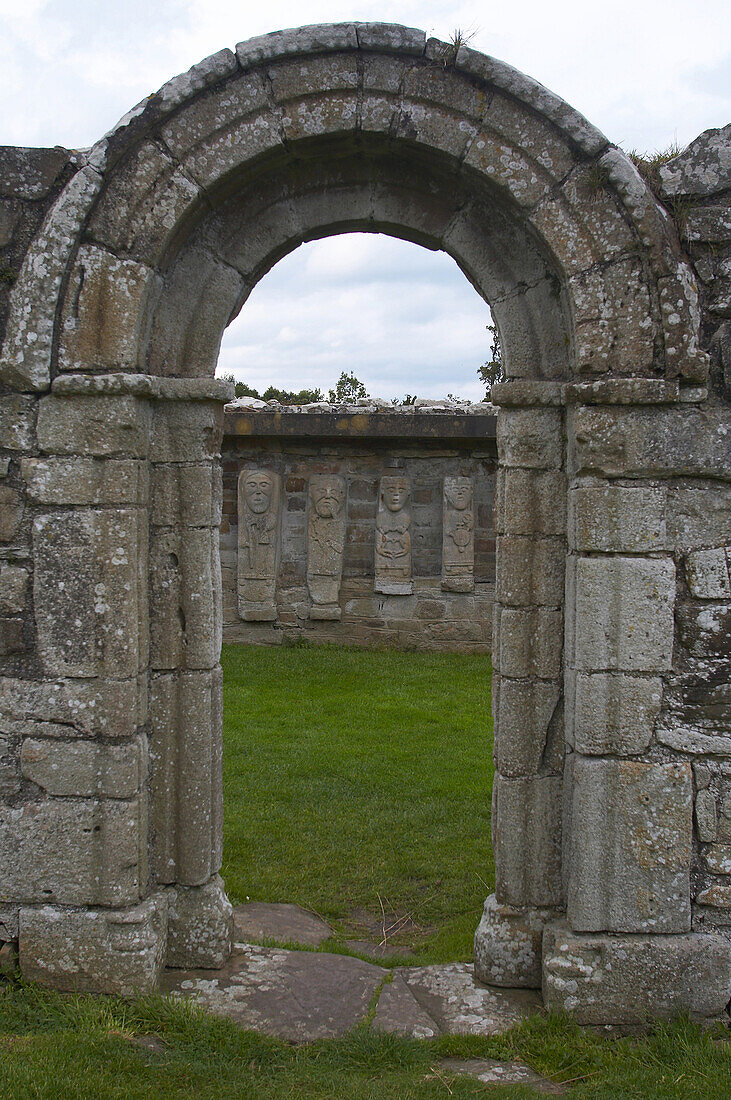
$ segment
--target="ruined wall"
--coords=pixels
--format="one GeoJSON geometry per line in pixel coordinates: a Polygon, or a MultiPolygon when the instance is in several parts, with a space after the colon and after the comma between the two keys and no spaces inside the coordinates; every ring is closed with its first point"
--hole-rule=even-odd
{"type": "MultiPolygon", "coordinates": [[[[229,404],[224,424],[221,547],[224,641],[269,644],[305,637],[313,641],[371,646],[390,645],[428,649],[489,651],[491,644],[495,562],[493,503],[497,454],[494,435],[496,410],[471,405],[463,412],[449,406],[378,410],[366,403],[325,412],[325,406],[252,410],[242,398],[236,411],[229,404]],[[238,606],[237,575],[239,548],[240,484],[243,471],[272,471],[280,480],[277,570],[274,589],[275,619],[247,620],[247,605],[238,606]],[[408,492],[410,592],[379,592],[376,574],[376,538],[381,478],[396,475],[406,479],[408,492]],[[343,491],[341,548],[332,556],[333,606],[322,606],[313,579],[313,544],[318,542],[311,485],[324,475],[343,491]],[[447,539],[445,575],[444,518],[451,510],[445,492],[454,476],[468,478],[471,498],[464,510],[465,545],[452,555],[465,577],[450,577],[450,535],[447,539]]],[[[336,531],[327,540],[338,542],[336,531]]]]}

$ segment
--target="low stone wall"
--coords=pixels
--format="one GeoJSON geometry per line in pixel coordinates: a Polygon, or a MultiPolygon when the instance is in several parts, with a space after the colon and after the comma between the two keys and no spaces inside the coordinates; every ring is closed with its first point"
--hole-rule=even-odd
{"type": "Polygon", "coordinates": [[[303,637],[316,642],[439,650],[490,651],[495,568],[493,505],[496,466],[495,417],[490,406],[460,406],[421,402],[417,408],[380,405],[284,407],[244,402],[226,409],[223,449],[223,514],[221,534],[224,639],[229,642],[279,644],[303,637]],[[402,482],[407,499],[398,514],[407,522],[409,577],[396,581],[376,575],[379,502],[384,480],[402,482]],[[240,526],[247,507],[241,485],[249,473],[273,475],[276,499],[267,512],[272,529],[265,547],[271,562],[259,578],[243,578],[239,562],[252,553],[240,526]],[[459,516],[458,546],[448,531],[444,554],[444,517],[452,511],[444,486],[461,489],[466,503],[459,516]],[[336,517],[317,519],[313,493],[317,487],[334,489],[336,517]],[[253,609],[244,589],[268,584],[273,604],[253,609]],[[319,546],[325,544],[329,565],[312,566],[319,546]],[[335,594],[324,604],[318,593],[328,588],[335,594]],[[314,568],[331,570],[326,579],[313,573],[314,568]]]}

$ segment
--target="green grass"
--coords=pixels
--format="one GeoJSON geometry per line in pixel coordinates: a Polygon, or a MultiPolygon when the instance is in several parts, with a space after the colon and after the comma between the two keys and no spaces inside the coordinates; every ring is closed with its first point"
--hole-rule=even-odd
{"type": "Polygon", "coordinates": [[[388,941],[412,952],[422,963],[470,958],[483,901],[495,884],[490,838],[492,724],[490,714],[490,659],[484,655],[443,655],[304,646],[270,648],[224,646],[224,879],[234,904],[249,900],[297,903],[322,915],[335,928],[336,938],[380,939],[383,904],[386,926],[404,927],[388,941]]]}
{"type": "Polygon", "coordinates": [[[657,1026],[646,1038],[617,1039],[579,1028],[567,1019],[533,1017],[505,1036],[489,1039],[446,1037],[427,1043],[373,1033],[362,1026],[344,1038],[297,1047],[241,1029],[229,1021],[208,1016],[195,1006],[154,997],[129,1002],[86,996],[63,996],[9,983],[0,986],[0,1097],[16,1100],[129,1100],[183,1097],[198,1100],[282,1100],[299,1096],[313,1100],[424,1100],[481,1096],[536,1097],[535,1091],[517,1086],[490,1088],[472,1079],[447,1074],[438,1059],[445,1056],[519,1058],[558,1081],[573,1081],[570,1095],[578,1100],[686,1100],[718,1100],[731,1094],[731,1055],[728,1042],[684,1021],[657,1026]]]}

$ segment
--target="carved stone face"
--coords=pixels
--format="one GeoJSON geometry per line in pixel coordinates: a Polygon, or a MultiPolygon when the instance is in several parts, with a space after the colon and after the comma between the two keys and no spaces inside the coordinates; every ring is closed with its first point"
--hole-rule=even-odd
{"type": "Polygon", "coordinates": [[[445,495],[449,503],[457,510],[462,511],[466,509],[471,505],[472,497],[472,485],[470,479],[454,479],[445,481],[445,495]]]}
{"type": "Polygon", "coordinates": [[[384,504],[389,511],[393,513],[400,511],[404,506],[408,498],[408,484],[406,479],[396,478],[384,479],[382,485],[382,496],[384,504]]]}
{"type": "Polygon", "coordinates": [[[250,510],[256,514],[263,514],[270,508],[273,490],[273,481],[271,475],[264,471],[253,471],[245,477],[244,492],[246,502],[250,510]]]}
{"type": "Polygon", "coordinates": [[[313,487],[312,498],[317,515],[322,518],[332,518],[340,512],[343,502],[343,493],[342,486],[337,482],[328,482],[313,487]]]}

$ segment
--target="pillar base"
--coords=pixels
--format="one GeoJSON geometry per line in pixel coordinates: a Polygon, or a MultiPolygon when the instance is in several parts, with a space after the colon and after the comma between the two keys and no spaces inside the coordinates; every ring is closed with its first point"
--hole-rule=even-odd
{"type": "Polygon", "coordinates": [[[719,935],[692,933],[670,934],[573,933],[564,921],[556,921],[546,927],[543,944],[543,997],[547,1008],[572,1012],[578,1023],[590,1025],[621,1024],[643,1024],[652,1019],[674,1017],[685,1012],[695,1019],[715,1018],[724,1013],[731,997],[731,942],[719,935]]]}
{"type": "Polygon", "coordinates": [[[494,895],[490,895],[485,902],[483,916],[476,932],[474,942],[474,973],[479,980],[487,984],[516,988],[541,988],[541,972],[542,941],[544,926],[556,918],[556,910],[530,907],[518,908],[499,903],[494,895]]]}
{"type": "Polygon", "coordinates": [[[49,988],[67,992],[92,992],[125,995],[155,991],[164,963],[166,948],[167,900],[163,893],[158,893],[134,906],[121,909],[86,908],[73,910],[50,904],[39,908],[21,908],[19,922],[19,964],[23,978],[49,988]]]}
{"type": "Polygon", "coordinates": [[[168,889],[169,905],[168,944],[166,965],[181,968],[219,969],[231,955],[233,936],[233,909],[225,893],[223,882],[219,875],[215,875],[206,883],[200,886],[173,886],[168,889]]]}

